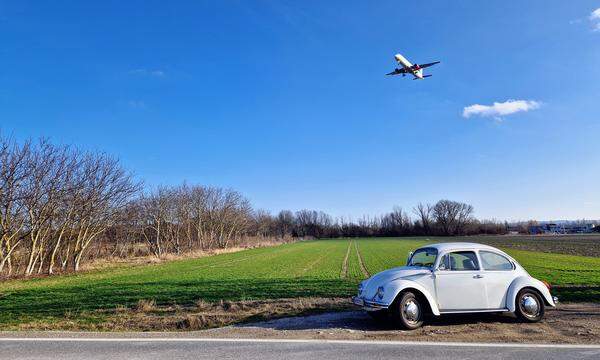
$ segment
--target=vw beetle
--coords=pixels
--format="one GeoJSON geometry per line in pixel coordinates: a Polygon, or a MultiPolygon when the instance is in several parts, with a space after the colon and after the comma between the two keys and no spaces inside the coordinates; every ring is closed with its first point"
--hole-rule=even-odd
{"type": "Polygon", "coordinates": [[[513,313],[524,322],[538,322],[544,317],[545,306],[555,307],[558,301],[556,297],[551,296],[550,285],[534,278],[514,259],[500,250],[490,246],[480,244],[455,242],[428,245],[411,252],[406,266],[390,269],[379,273],[361,282],[358,288],[358,295],[352,298],[353,303],[361,307],[375,319],[393,318],[394,323],[405,329],[416,329],[422,325],[425,315],[439,316],[444,314],[506,312],[513,313]]]}

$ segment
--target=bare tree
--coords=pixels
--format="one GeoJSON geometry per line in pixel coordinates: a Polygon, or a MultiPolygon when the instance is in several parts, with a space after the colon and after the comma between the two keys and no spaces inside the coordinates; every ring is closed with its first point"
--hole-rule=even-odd
{"type": "Polygon", "coordinates": [[[278,236],[283,239],[287,236],[291,236],[293,231],[294,221],[295,221],[294,216],[292,212],[288,210],[283,210],[278,213],[276,220],[276,227],[278,236]]]}
{"type": "Polygon", "coordinates": [[[472,220],[473,208],[470,204],[447,200],[439,200],[433,208],[433,216],[441,230],[443,235],[450,236],[460,234],[462,233],[466,224],[472,220]]]}
{"type": "Polygon", "coordinates": [[[413,213],[418,216],[418,220],[423,230],[424,234],[428,235],[431,234],[431,228],[433,208],[432,204],[426,204],[420,203],[413,209],[413,213]]]}
{"type": "Polygon", "coordinates": [[[411,221],[408,215],[399,207],[395,207],[393,211],[385,215],[381,218],[379,226],[380,226],[384,235],[388,236],[392,236],[405,235],[410,233],[411,227],[411,221]]]}
{"type": "Polygon", "coordinates": [[[76,235],[73,239],[74,243],[71,264],[75,272],[79,269],[81,260],[85,252],[91,243],[112,224],[117,215],[128,203],[137,192],[141,186],[133,181],[131,175],[122,168],[117,160],[104,154],[88,154],[83,161],[82,170],[85,180],[83,191],[83,200],[79,210],[76,235]]]}
{"type": "Polygon", "coordinates": [[[14,251],[18,248],[26,235],[25,231],[25,219],[23,206],[23,202],[25,194],[23,187],[28,174],[27,169],[30,153],[30,143],[20,146],[8,139],[0,138],[0,275],[7,266],[8,270],[8,275],[12,275],[12,260],[14,251]]]}

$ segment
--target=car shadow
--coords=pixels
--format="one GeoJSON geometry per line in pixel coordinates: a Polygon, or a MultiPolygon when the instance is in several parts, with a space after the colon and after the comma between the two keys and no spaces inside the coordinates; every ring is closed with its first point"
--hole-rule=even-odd
{"type": "MultiPolygon", "coordinates": [[[[288,317],[259,322],[240,324],[236,326],[241,327],[255,327],[276,330],[315,330],[342,329],[360,331],[390,331],[399,329],[389,320],[376,320],[372,318],[363,311],[343,311],[341,312],[331,312],[315,315],[288,317]]],[[[512,314],[492,314],[484,313],[482,314],[462,314],[437,316],[431,316],[426,319],[424,327],[433,326],[440,327],[470,324],[493,323],[517,323],[518,321],[512,314]]]]}

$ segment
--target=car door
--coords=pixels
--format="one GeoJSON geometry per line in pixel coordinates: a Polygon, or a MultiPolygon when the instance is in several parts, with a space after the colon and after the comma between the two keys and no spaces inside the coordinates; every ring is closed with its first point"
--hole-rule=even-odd
{"type": "Polygon", "coordinates": [[[481,273],[478,259],[475,251],[454,251],[445,254],[441,259],[435,274],[435,282],[438,305],[440,311],[451,311],[482,310],[487,309],[487,300],[484,280],[481,273]]]}
{"type": "Polygon", "coordinates": [[[490,309],[502,309],[506,308],[506,296],[510,285],[515,277],[514,264],[507,258],[503,255],[492,251],[480,250],[479,253],[486,291],[488,307],[490,309]]]}

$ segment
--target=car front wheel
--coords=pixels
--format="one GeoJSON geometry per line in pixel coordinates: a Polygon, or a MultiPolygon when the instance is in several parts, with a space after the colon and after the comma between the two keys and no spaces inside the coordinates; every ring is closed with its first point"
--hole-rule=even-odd
{"type": "Polygon", "coordinates": [[[400,295],[399,299],[394,303],[393,312],[392,314],[396,324],[405,329],[411,330],[419,328],[423,324],[424,312],[424,306],[415,295],[413,292],[406,292],[400,295]]]}
{"type": "Polygon", "coordinates": [[[540,295],[536,292],[528,289],[524,289],[519,292],[516,299],[516,314],[519,319],[523,321],[532,323],[539,322],[543,318],[545,311],[545,305],[543,300],[540,295]]]}

